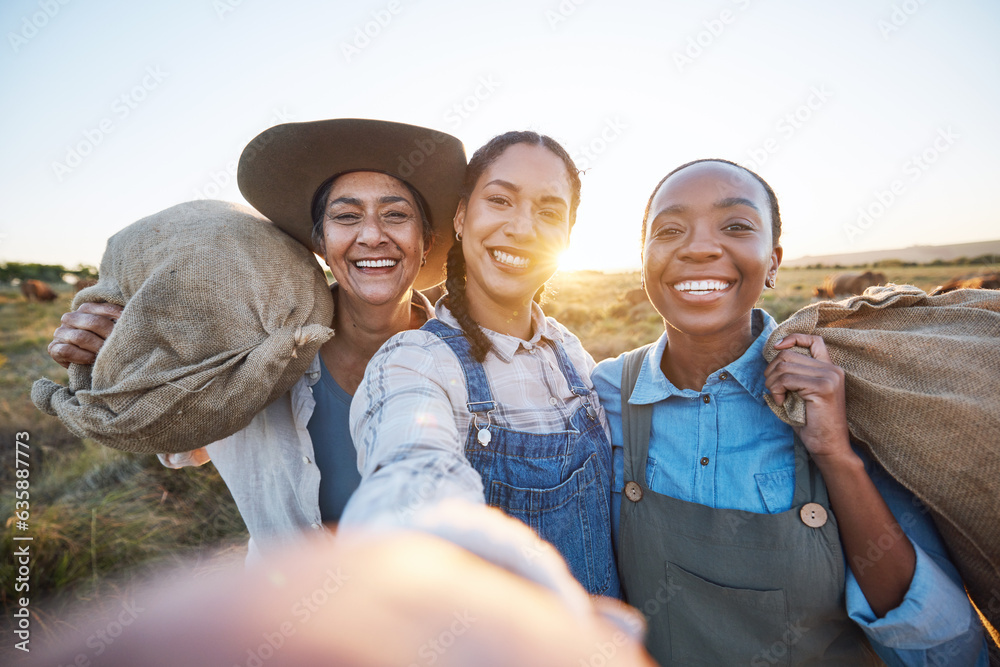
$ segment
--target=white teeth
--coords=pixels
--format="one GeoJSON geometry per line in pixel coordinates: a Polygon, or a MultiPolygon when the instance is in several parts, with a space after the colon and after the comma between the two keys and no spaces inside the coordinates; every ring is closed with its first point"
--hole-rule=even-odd
{"type": "Polygon", "coordinates": [[[675,284],[673,287],[678,291],[687,292],[698,295],[708,294],[712,291],[724,290],[729,287],[730,283],[714,280],[704,280],[702,281],[687,281],[675,284]]]}
{"type": "Polygon", "coordinates": [[[528,266],[529,262],[528,258],[516,256],[497,250],[493,250],[492,254],[495,259],[500,262],[516,268],[525,268],[528,266]]]}
{"type": "Polygon", "coordinates": [[[378,260],[359,260],[354,263],[359,268],[379,268],[392,267],[399,263],[395,260],[387,259],[382,259],[378,260]]]}

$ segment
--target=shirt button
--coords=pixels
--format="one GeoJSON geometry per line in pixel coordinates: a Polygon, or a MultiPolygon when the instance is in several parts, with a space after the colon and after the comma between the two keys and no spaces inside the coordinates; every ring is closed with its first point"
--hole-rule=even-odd
{"type": "Polygon", "coordinates": [[[804,524],[813,528],[818,528],[823,526],[827,523],[828,517],[827,511],[823,506],[816,503],[807,503],[800,509],[800,517],[804,524]]]}
{"type": "Polygon", "coordinates": [[[529,348],[528,351],[531,354],[535,354],[536,351],[535,348],[529,348]]]}
{"type": "Polygon", "coordinates": [[[702,396],[702,399],[705,404],[709,404],[711,399],[710,400],[710,395],[706,394],[702,396]]]}
{"type": "Polygon", "coordinates": [[[635,481],[630,481],[625,485],[624,490],[625,494],[628,499],[633,502],[639,502],[642,498],[643,493],[641,488],[635,481]]]}
{"type": "Polygon", "coordinates": [[[553,397],[550,397],[549,399],[549,403],[554,406],[557,405],[558,401],[557,398],[553,397]]]}
{"type": "Polygon", "coordinates": [[[306,465],[310,464],[310,460],[308,457],[304,456],[302,458],[303,463],[308,464],[306,465]]]}
{"type": "Polygon", "coordinates": [[[720,374],[720,380],[727,380],[729,376],[728,373],[724,372],[720,374]]]}
{"type": "Polygon", "coordinates": [[[318,530],[322,528],[321,524],[316,523],[312,523],[311,526],[313,529],[318,530]]]}
{"type": "Polygon", "coordinates": [[[702,457],[700,461],[701,465],[706,467],[709,463],[709,458],[707,457],[702,457]]]}

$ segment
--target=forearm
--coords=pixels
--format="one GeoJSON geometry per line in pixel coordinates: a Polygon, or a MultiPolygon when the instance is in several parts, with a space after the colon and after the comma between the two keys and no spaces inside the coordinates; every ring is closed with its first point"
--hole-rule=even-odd
{"type": "Polygon", "coordinates": [[[831,507],[838,522],[841,541],[848,563],[873,612],[880,617],[899,606],[905,597],[913,577],[917,557],[913,547],[864,468],[862,460],[847,447],[847,453],[826,457],[814,457],[827,485],[831,507]]]}

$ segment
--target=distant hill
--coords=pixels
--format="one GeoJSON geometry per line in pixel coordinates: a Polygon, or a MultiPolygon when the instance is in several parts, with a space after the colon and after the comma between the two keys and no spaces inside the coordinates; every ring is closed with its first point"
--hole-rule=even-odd
{"type": "Polygon", "coordinates": [[[971,258],[991,254],[1000,256],[1000,240],[936,246],[914,246],[902,249],[873,251],[815,256],[805,256],[793,259],[782,260],[782,267],[800,267],[817,264],[828,266],[839,265],[845,266],[862,265],[884,260],[896,259],[905,262],[912,262],[922,264],[930,263],[936,260],[948,261],[963,257],[971,258]]]}

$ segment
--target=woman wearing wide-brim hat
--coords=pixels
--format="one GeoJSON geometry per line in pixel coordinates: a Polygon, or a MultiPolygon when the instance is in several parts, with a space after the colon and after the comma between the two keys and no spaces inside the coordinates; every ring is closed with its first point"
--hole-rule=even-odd
{"type": "MultiPolygon", "coordinates": [[[[440,283],[466,163],[462,142],[451,135],[407,124],[363,119],[333,119],[275,126],[255,137],[245,148],[239,161],[238,184],[246,199],[277,226],[324,258],[334,277],[334,336],[323,345],[304,376],[285,394],[258,414],[246,428],[201,450],[178,455],[160,455],[166,466],[179,467],[213,460],[234,497],[251,536],[249,560],[275,550],[302,531],[322,530],[324,522],[335,522],[360,479],[348,424],[349,405],[370,358],[394,333],[421,326],[434,315],[432,305],[416,290],[440,283]]],[[[92,363],[121,310],[109,304],[89,304],[65,316],[48,351],[60,364],[92,363]]]]}

